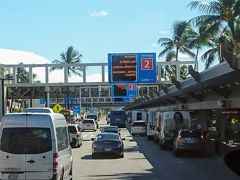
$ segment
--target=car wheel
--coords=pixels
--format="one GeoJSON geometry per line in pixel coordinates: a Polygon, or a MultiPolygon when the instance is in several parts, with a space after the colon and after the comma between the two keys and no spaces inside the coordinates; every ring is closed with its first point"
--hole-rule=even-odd
{"type": "Polygon", "coordinates": [[[124,158],[124,153],[120,155],[120,158],[124,158]]]}
{"type": "Polygon", "coordinates": [[[62,173],[60,179],[60,180],[64,180],[64,170],[63,168],[62,173]]]}
{"type": "Polygon", "coordinates": [[[72,166],[71,164],[71,168],[69,174],[70,175],[72,175],[72,166]]]}

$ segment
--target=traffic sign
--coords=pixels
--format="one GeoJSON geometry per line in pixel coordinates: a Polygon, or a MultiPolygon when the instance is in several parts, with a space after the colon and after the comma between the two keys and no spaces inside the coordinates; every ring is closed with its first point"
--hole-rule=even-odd
{"type": "Polygon", "coordinates": [[[63,109],[63,107],[61,105],[57,104],[55,106],[54,104],[53,111],[56,113],[58,113],[62,111],[63,109]]]}
{"type": "Polygon", "coordinates": [[[108,78],[108,82],[111,83],[119,83],[117,84],[126,83],[156,83],[156,75],[157,77],[156,70],[156,53],[115,53],[113,54],[108,54],[108,71],[109,69],[108,78]]]}
{"type": "Polygon", "coordinates": [[[73,110],[72,108],[73,112],[78,113],[82,112],[81,111],[81,107],[78,105],[74,106],[73,105],[73,110]]]}

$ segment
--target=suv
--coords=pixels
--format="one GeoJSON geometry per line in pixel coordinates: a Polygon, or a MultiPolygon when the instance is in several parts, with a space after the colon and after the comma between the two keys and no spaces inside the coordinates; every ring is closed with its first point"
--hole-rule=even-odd
{"type": "Polygon", "coordinates": [[[88,130],[92,130],[96,131],[97,130],[97,126],[95,120],[93,119],[84,119],[82,125],[82,131],[88,130]]]}
{"type": "Polygon", "coordinates": [[[82,140],[81,129],[78,124],[68,124],[68,130],[70,138],[70,143],[71,147],[80,147],[82,144],[82,140]]]}
{"type": "Polygon", "coordinates": [[[177,157],[178,156],[180,152],[187,151],[199,151],[203,153],[205,153],[205,145],[206,141],[204,137],[201,133],[201,131],[194,129],[184,129],[179,131],[175,140],[174,141],[174,153],[177,157]]]}
{"type": "Polygon", "coordinates": [[[137,134],[142,135],[146,135],[146,126],[145,121],[135,121],[132,123],[131,130],[131,134],[133,135],[137,134]]]}

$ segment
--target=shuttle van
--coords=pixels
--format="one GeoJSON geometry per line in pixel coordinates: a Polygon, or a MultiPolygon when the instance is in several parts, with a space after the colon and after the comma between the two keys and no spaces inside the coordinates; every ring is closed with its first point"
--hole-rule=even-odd
{"type": "Polygon", "coordinates": [[[147,118],[147,139],[153,139],[154,135],[154,130],[157,124],[156,117],[157,111],[153,109],[153,110],[148,111],[147,118]]]}
{"type": "Polygon", "coordinates": [[[161,148],[169,147],[173,147],[173,143],[175,138],[176,137],[179,130],[181,129],[190,128],[191,126],[191,122],[190,113],[185,111],[171,111],[169,112],[164,112],[160,122],[160,128],[159,139],[159,143],[161,148]]]}
{"type": "Polygon", "coordinates": [[[10,113],[3,116],[2,122],[0,128],[0,179],[25,179],[29,180],[52,179],[56,180],[69,178],[72,173],[72,162],[73,162],[67,127],[67,122],[62,114],[54,113],[10,113]]]}

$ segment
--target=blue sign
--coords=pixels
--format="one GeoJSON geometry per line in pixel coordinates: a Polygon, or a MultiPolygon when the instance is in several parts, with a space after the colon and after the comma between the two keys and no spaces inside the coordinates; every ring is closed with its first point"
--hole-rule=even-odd
{"type": "Polygon", "coordinates": [[[46,104],[46,99],[44,98],[40,98],[40,104],[46,104]]]}
{"type": "Polygon", "coordinates": [[[64,104],[69,104],[67,103],[72,104],[77,104],[77,99],[75,98],[64,98],[64,104]]]}
{"type": "Polygon", "coordinates": [[[132,53],[128,54],[124,53],[119,53],[121,54],[108,54],[108,73],[109,71],[108,82],[111,83],[156,83],[156,53],[132,53]]]}
{"type": "Polygon", "coordinates": [[[74,111],[72,112],[79,113],[81,112],[81,107],[78,105],[74,106],[73,106],[72,110],[74,111]]]}

